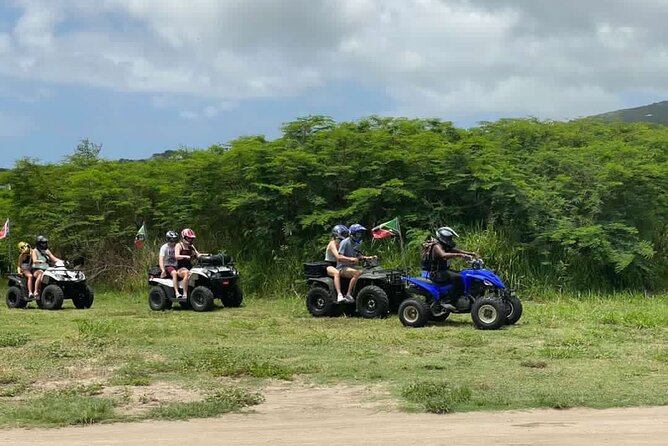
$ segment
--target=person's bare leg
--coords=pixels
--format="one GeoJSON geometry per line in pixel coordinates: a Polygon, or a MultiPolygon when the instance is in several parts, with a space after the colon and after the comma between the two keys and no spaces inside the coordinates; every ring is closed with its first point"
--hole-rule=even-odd
{"type": "Polygon", "coordinates": [[[351,278],[346,295],[346,297],[351,298],[352,298],[356,283],[361,273],[360,271],[355,271],[352,277],[351,278]]]}
{"type": "Polygon", "coordinates": [[[180,294],[178,286],[178,274],[176,270],[172,270],[170,274],[171,274],[173,285],[173,286],[175,293],[175,297],[176,295],[177,299],[180,294]]]}
{"type": "Polygon", "coordinates": [[[33,277],[32,273],[26,270],[25,269],[23,273],[26,279],[29,296],[33,296],[33,277]]]}
{"type": "Polygon", "coordinates": [[[179,278],[183,278],[183,297],[186,298],[188,294],[189,271],[185,268],[183,268],[178,271],[179,278]]]}
{"type": "Polygon", "coordinates": [[[329,276],[333,278],[335,289],[337,294],[337,298],[339,301],[343,297],[341,289],[341,280],[340,273],[336,268],[332,266],[328,266],[327,268],[327,272],[329,276]]]}
{"type": "Polygon", "coordinates": [[[36,299],[40,299],[41,289],[41,285],[43,272],[40,270],[34,272],[35,276],[35,280],[34,293],[36,299]]]}

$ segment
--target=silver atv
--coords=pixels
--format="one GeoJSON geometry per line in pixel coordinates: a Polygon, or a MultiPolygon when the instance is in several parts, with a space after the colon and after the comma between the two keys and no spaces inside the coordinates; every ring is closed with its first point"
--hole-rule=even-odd
{"type": "Polygon", "coordinates": [[[92,306],[94,299],[94,293],[91,287],[87,284],[84,272],[63,262],[58,262],[55,266],[51,266],[44,271],[42,278],[40,296],[31,298],[28,295],[25,277],[18,274],[10,274],[8,278],[9,285],[6,296],[6,303],[9,308],[25,308],[29,302],[35,301],[40,309],[56,310],[61,308],[65,299],[71,299],[76,309],[86,309],[92,306]]]}
{"type": "Polygon", "coordinates": [[[148,300],[149,306],[154,311],[166,310],[172,308],[172,303],[177,302],[182,308],[191,309],[200,312],[213,310],[214,300],[219,298],[224,307],[240,307],[243,301],[243,294],[239,284],[239,274],[230,257],[222,254],[203,255],[198,258],[195,266],[190,270],[187,280],[181,279],[178,284],[180,292],[183,295],[187,285],[187,298],[176,298],[171,278],[160,278],[160,268],[154,267],[149,270],[148,282],[151,287],[148,300]]]}

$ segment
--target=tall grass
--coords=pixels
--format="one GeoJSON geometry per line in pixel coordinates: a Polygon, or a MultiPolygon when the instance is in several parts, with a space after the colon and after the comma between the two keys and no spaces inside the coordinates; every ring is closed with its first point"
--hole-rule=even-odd
{"type": "MultiPolygon", "coordinates": [[[[599,270],[594,261],[585,257],[573,257],[562,251],[547,253],[540,259],[531,254],[530,246],[516,242],[517,237],[491,225],[479,225],[469,228],[457,228],[460,235],[456,245],[464,250],[477,252],[486,262],[486,266],[500,276],[507,286],[519,290],[527,297],[552,291],[574,293],[601,292],[608,293],[617,290],[617,284],[604,282],[603,278],[610,275],[599,270]]],[[[226,252],[232,256],[240,273],[242,286],[246,292],[263,297],[299,296],[305,292],[303,272],[303,262],[323,259],[328,239],[328,234],[299,246],[285,246],[264,252],[249,252],[235,243],[213,234],[205,234],[197,239],[198,249],[203,252],[226,252]]],[[[107,254],[106,260],[121,266],[110,268],[97,263],[91,267],[95,272],[96,282],[113,289],[132,292],[147,288],[147,270],[158,263],[158,251],[163,242],[160,238],[153,238],[146,241],[143,249],[138,250],[128,247],[120,254],[107,254]]],[[[411,274],[419,274],[422,243],[432,232],[422,229],[410,229],[404,235],[404,239],[395,238],[378,240],[371,239],[368,235],[361,248],[366,255],[378,255],[383,266],[402,269],[411,274]]],[[[466,268],[467,264],[459,260],[452,261],[454,269],[466,268]]]]}

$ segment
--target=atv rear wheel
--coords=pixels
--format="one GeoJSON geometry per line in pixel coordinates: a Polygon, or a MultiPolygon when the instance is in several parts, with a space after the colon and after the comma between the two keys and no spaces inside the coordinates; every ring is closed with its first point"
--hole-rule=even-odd
{"type": "Polygon", "coordinates": [[[307,293],[306,302],[307,309],[312,316],[319,317],[331,315],[333,304],[332,297],[328,289],[314,285],[307,293]]]}
{"type": "Polygon", "coordinates": [[[485,330],[495,330],[500,328],[505,324],[506,318],[506,306],[500,298],[494,297],[482,297],[475,300],[471,309],[471,316],[474,323],[478,329],[485,330]]]}
{"type": "Polygon", "coordinates": [[[412,298],[410,298],[403,301],[400,305],[398,311],[398,315],[401,322],[404,326],[419,328],[425,325],[431,316],[431,312],[427,304],[419,300],[412,298]]]}
{"type": "Polygon", "coordinates": [[[356,297],[357,306],[357,310],[362,317],[367,318],[386,317],[389,310],[389,300],[387,294],[382,288],[374,285],[367,285],[359,291],[356,297]]]}
{"type": "Polygon", "coordinates": [[[64,291],[58,286],[53,284],[45,287],[41,294],[41,308],[48,310],[56,310],[61,308],[63,304],[64,298],[64,291]]]}
{"type": "Polygon", "coordinates": [[[521,317],[523,312],[523,307],[521,302],[519,298],[514,295],[504,301],[507,313],[505,324],[512,325],[516,323],[521,317]]]}
{"type": "Polygon", "coordinates": [[[240,307],[243,301],[243,293],[240,288],[238,283],[236,283],[228,290],[226,292],[221,298],[222,304],[226,307],[240,307]]]}
{"type": "Polygon", "coordinates": [[[9,308],[25,308],[27,305],[27,301],[23,297],[23,293],[20,287],[14,286],[10,286],[7,291],[6,296],[6,303],[9,308]]]}
{"type": "Polygon", "coordinates": [[[212,290],[204,286],[198,286],[193,289],[188,297],[188,299],[194,311],[199,312],[203,312],[212,310],[214,305],[214,296],[212,290]]]}
{"type": "Polygon", "coordinates": [[[148,302],[151,310],[156,311],[160,311],[165,310],[171,308],[171,302],[168,298],[165,291],[162,287],[158,286],[153,286],[149,292],[148,302]]]}

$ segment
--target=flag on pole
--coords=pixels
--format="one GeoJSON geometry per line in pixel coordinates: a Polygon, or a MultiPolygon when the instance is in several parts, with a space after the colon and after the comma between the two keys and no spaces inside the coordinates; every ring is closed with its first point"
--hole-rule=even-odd
{"type": "Polygon", "coordinates": [[[374,239],[380,239],[400,235],[400,231],[399,226],[398,217],[395,218],[387,222],[381,224],[377,226],[372,229],[372,235],[374,239]]]}
{"type": "Polygon", "coordinates": [[[8,218],[4,224],[4,225],[0,231],[0,239],[4,239],[8,237],[9,235],[9,220],[8,218]]]}
{"type": "Polygon", "coordinates": [[[146,238],[146,230],[144,222],[142,222],[142,224],[135,236],[134,244],[135,244],[136,249],[141,249],[143,246],[144,242],[146,238]]]}

